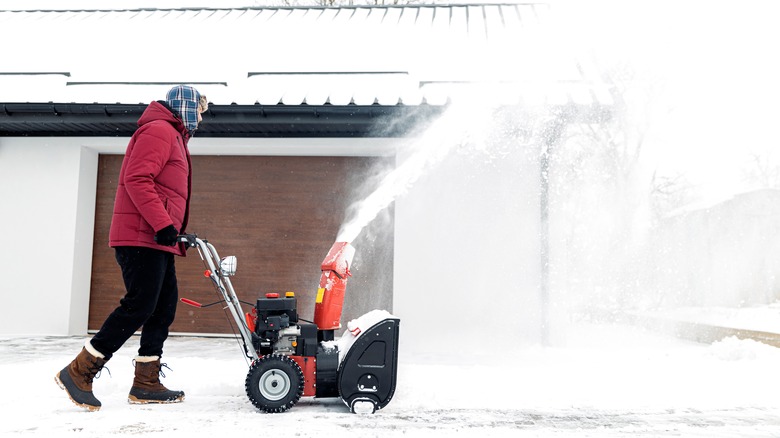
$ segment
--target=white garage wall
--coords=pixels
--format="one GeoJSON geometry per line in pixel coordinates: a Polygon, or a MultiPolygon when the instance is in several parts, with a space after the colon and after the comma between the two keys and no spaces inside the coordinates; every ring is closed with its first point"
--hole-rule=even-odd
{"type": "Polygon", "coordinates": [[[97,153],[72,142],[54,138],[3,138],[0,142],[0,225],[3,243],[0,255],[3,277],[0,287],[4,303],[0,308],[0,334],[68,334],[86,331],[95,193],[95,183],[97,168],[97,153]]]}
{"type": "Polygon", "coordinates": [[[450,154],[437,166],[422,176],[408,193],[396,201],[394,313],[401,318],[401,341],[405,354],[452,354],[460,357],[502,352],[525,344],[539,342],[541,330],[540,303],[540,256],[539,163],[516,146],[510,146],[508,154],[496,160],[476,151],[450,154]]]}

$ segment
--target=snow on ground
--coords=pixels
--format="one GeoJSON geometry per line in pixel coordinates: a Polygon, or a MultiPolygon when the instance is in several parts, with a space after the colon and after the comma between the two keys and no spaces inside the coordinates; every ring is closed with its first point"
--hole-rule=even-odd
{"type": "Polygon", "coordinates": [[[185,403],[169,405],[129,405],[126,400],[133,373],[131,362],[138,338],[131,339],[108,364],[111,374],[105,371],[95,383],[95,393],[103,403],[101,411],[90,413],[74,406],[54,382],[53,375],[73,358],[85,341],[85,337],[0,337],[0,382],[2,386],[0,436],[94,437],[119,436],[197,436],[390,437],[413,436],[436,437],[508,436],[517,437],[780,437],[780,349],[748,340],[726,339],[708,346],[657,335],[627,326],[581,325],[571,332],[564,347],[529,347],[514,354],[472,355],[467,345],[457,345],[458,352],[447,356],[405,354],[402,340],[397,391],[389,406],[373,415],[352,415],[339,399],[303,399],[291,410],[282,414],[260,414],[248,400],[243,389],[247,366],[234,339],[173,337],[167,342],[164,360],[172,369],[162,381],[171,388],[186,391],[185,403]]]}
{"type": "Polygon", "coordinates": [[[698,308],[694,307],[682,307],[680,308],[641,312],[646,316],[653,316],[671,320],[724,327],[773,333],[780,333],[780,302],[776,302],[769,305],[737,308],[719,307],[698,308]]]}

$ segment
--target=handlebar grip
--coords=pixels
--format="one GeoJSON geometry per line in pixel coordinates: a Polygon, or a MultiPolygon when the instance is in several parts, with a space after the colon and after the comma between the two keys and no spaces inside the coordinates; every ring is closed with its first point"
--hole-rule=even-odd
{"type": "Polygon", "coordinates": [[[176,241],[185,244],[186,248],[188,248],[196,246],[197,242],[196,243],[197,235],[193,234],[183,234],[177,236],[176,241]]]}

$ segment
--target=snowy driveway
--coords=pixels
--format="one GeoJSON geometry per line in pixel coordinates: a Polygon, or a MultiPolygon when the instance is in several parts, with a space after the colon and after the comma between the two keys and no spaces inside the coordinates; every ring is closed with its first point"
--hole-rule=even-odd
{"type": "Polygon", "coordinates": [[[105,372],[95,382],[95,393],[104,407],[94,414],[75,408],[53,381],[54,374],[72,358],[86,339],[78,337],[0,338],[0,381],[5,390],[0,404],[3,414],[0,436],[189,436],[211,436],[215,438],[245,436],[336,437],[486,437],[491,436],[542,437],[780,437],[780,349],[750,341],[729,339],[708,346],[649,334],[629,327],[580,327],[560,348],[527,347],[508,357],[492,355],[429,355],[404,353],[403,345],[396,395],[386,408],[373,415],[351,415],[339,399],[303,399],[291,410],[282,414],[259,414],[249,402],[242,388],[247,366],[234,339],[170,338],[164,359],[172,369],[162,381],[171,388],[186,391],[185,403],[159,406],[130,405],[125,400],[132,378],[131,360],[138,338],[133,338],[108,364],[111,375],[105,372]]]}

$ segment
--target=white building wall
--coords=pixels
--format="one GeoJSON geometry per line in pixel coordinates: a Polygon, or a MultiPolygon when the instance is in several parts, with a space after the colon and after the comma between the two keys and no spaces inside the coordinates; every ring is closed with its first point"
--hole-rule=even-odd
{"type": "Polygon", "coordinates": [[[655,308],[698,307],[706,308],[719,307],[735,308],[742,307],[775,305],[780,297],[780,195],[780,189],[763,189],[736,195],[720,203],[696,210],[683,211],[660,222],[641,249],[646,268],[641,269],[639,278],[644,289],[633,293],[644,298],[646,305],[655,308]]]}
{"type": "Polygon", "coordinates": [[[539,342],[541,333],[540,298],[540,254],[539,165],[536,154],[528,154],[518,145],[507,145],[506,155],[495,157],[476,151],[449,154],[441,163],[422,176],[406,195],[396,200],[395,247],[394,314],[401,318],[401,341],[403,354],[451,354],[462,358],[503,352],[524,344],[539,342]]]}
{"type": "Polygon", "coordinates": [[[56,138],[1,138],[0,143],[0,225],[3,243],[0,255],[0,265],[4,271],[0,289],[4,302],[0,309],[0,334],[70,334],[86,332],[89,292],[97,162],[97,152],[70,141],[56,138]]]}
{"type": "Polygon", "coordinates": [[[78,167],[76,171],[76,196],[72,211],[68,213],[75,218],[73,233],[72,279],[71,279],[68,328],[67,334],[78,334],[85,333],[87,329],[91,275],[91,267],[94,229],[97,172],[98,166],[98,152],[94,149],[83,147],[71,147],[70,149],[78,151],[78,167]]]}

